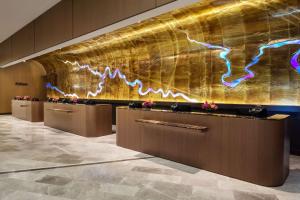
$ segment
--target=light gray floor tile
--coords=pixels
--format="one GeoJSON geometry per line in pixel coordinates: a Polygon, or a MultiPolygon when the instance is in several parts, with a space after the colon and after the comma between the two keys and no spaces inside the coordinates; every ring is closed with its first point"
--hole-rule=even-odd
{"type": "Polygon", "coordinates": [[[43,126],[43,123],[32,123],[16,119],[10,116],[0,115],[0,172],[5,173],[0,175],[0,200],[66,200],[70,199],[83,200],[300,200],[300,158],[296,156],[291,156],[290,163],[291,172],[285,184],[281,187],[269,188],[260,186],[209,172],[163,159],[150,156],[116,146],[116,134],[97,138],[86,138],[43,126]],[[26,170],[21,172],[17,170],[26,170]]]}

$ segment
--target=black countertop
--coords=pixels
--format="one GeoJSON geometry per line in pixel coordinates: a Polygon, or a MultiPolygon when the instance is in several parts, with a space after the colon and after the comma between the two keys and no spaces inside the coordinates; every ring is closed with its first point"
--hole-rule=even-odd
{"type": "Polygon", "coordinates": [[[288,118],[289,116],[290,115],[282,114],[273,114],[269,116],[265,117],[258,117],[246,115],[241,115],[229,113],[226,113],[226,111],[222,110],[222,112],[214,111],[209,111],[205,112],[201,111],[184,112],[180,111],[181,112],[175,112],[171,110],[163,109],[159,109],[135,108],[130,108],[127,106],[121,106],[116,108],[121,109],[140,110],[144,111],[163,112],[171,113],[188,114],[203,115],[214,116],[225,117],[240,118],[258,120],[284,120],[288,118]]]}

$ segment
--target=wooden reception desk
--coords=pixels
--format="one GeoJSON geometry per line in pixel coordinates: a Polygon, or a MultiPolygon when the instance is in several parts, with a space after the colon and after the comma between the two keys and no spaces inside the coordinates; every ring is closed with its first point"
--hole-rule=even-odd
{"type": "Polygon", "coordinates": [[[43,103],[45,102],[35,101],[16,100],[12,100],[12,116],[16,117],[17,118],[32,122],[42,122],[43,120],[43,103]]]}
{"type": "Polygon", "coordinates": [[[112,134],[112,106],[108,104],[91,105],[73,104],[51,103],[46,102],[44,105],[44,122],[45,126],[47,126],[62,130],[86,137],[97,137],[112,134]]]}
{"type": "Polygon", "coordinates": [[[277,115],[266,119],[233,115],[198,113],[186,113],[157,110],[130,109],[127,107],[118,107],[116,123],[117,125],[117,145],[126,148],[164,158],[227,176],[265,186],[278,186],[283,184],[287,177],[289,172],[289,140],[286,131],[286,124],[288,116],[277,115]]]}

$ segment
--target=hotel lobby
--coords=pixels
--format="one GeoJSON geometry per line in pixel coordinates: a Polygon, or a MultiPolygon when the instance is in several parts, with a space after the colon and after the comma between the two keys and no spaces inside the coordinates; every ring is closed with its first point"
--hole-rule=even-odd
{"type": "Polygon", "coordinates": [[[2,0],[0,7],[0,200],[206,200],[300,200],[300,78],[300,2],[296,0],[25,0],[2,0]]]}

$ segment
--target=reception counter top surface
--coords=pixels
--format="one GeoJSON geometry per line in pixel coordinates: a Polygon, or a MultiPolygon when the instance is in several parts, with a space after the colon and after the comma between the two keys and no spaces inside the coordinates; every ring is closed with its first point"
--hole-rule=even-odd
{"type": "Polygon", "coordinates": [[[127,106],[122,106],[117,108],[122,109],[126,109],[139,110],[157,112],[173,113],[184,114],[189,114],[200,115],[217,116],[222,117],[241,118],[251,119],[260,120],[283,120],[288,118],[289,116],[290,115],[280,114],[274,114],[267,117],[258,117],[246,115],[229,114],[223,113],[213,112],[205,112],[201,111],[197,112],[193,111],[194,112],[188,112],[182,111],[176,112],[171,110],[163,109],[156,109],[138,108],[130,108],[127,106]]]}

